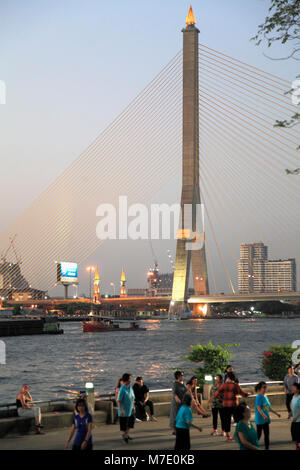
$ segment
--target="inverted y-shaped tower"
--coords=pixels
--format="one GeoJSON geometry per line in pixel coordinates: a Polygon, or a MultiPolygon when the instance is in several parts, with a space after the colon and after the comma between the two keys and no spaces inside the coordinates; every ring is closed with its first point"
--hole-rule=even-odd
{"type": "Polygon", "coordinates": [[[184,229],[179,229],[177,235],[176,258],[174,272],[172,295],[169,312],[175,314],[187,309],[187,305],[190,265],[191,263],[195,295],[205,295],[209,293],[207,268],[205,250],[205,239],[204,232],[200,233],[196,223],[200,214],[199,208],[201,203],[199,181],[199,93],[198,60],[198,37],[199,31],[195,26],[196,22],[191,6],[186,21],[186,28],[182,30],[183,34],[183,139],[181,208],[182,214],[181,225],[184,229]],[[189,227],[183,222],[185,206],[188,207],[191,214],[189,227]],[[198,235],[191,238],[191,232],[198,235]]]}

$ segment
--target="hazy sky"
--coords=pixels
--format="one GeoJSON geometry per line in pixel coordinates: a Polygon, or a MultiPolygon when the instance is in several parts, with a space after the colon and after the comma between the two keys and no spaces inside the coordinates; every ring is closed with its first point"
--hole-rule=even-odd
{"type": "MultiPolygon", "coordinates": [[[[182,47],[181,29],[184,25],[190,2],[179,0],[154,0],[150,2],[131,0],[116,0],[112,2],[97,0],[78,1],[0,0],[0,79],[5,81],[7,89],[7,105],[0,105],[0,145],[1,167],[0,204],[1,231],[5,229],[78,155],[126,106],[182,47]]],[[[199,40],[210,47],[291,81],[299,73],[297,61],[271,61],[263,55],[263,47],[258,48],[249,40],[257,31],[258,24],[262,23],[267,13],[268,0],[194,0],[192,5],[201,34],[199,40]]],[[[145,242],[139,242],[143,255],[132,263],[133,241],[117,243],[108,242],[107,249],[98,252],[86,262],[101,265],[102,292],[112,290],[109,285],[112,280],[118,286],[122,264],[124,264],[129,287],[140,287],[146,284],[144,275],[152,261],[151,251],[145,242]]],[[[169,266],[166,251],[169,245],[174,254],[174,244],[162,243],[159,247],[156,243],[161,271],[168,270],[169,266]]],[[[170,185],[161,196],[171,201],[178,199],[178,186],[170,185]]],[[[267,52],[275,57],[284,56],[284,49],[277,47],[267,52]]],[[[81,291],[87,288],[86,274],[82,266],[81,291]]],[[[236,260],[232,260],[232,273],[236,275],[236,260]]],[[[282,254],[286,256],[299,256],[300,253],[282,254]]],[[[299,233],[299,220],[295,232],[299,233]]],[[[276,244],[276,257],[280,250],[276,244]]],[[[273,243],[271,238],[262,241],[273,243]]]]}

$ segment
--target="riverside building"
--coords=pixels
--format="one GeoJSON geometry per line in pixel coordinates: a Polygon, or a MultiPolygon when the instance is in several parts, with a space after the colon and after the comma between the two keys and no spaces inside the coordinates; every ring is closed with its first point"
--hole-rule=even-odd
{"type": "Polygon", "coordinates": [[[296,291],[296,263],[294,258],[283,260],[268,260],[268,247],[261,242],[250,244],[240,244],[240,259],[238,265],[238,289],[240,294],[272,292],[292,292],[296,291]]]}

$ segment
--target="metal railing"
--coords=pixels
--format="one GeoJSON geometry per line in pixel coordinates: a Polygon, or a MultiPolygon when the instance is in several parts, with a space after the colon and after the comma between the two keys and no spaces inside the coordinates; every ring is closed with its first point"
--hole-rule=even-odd
{"type": "MultiPolygon", "coordinates": [[[[44,404],[48,406],[58,403],[74,402],[79,398],[77,396],[70,398],[61,398],[44,400],[34,401],[31,403],[38,405],[44,404]]],[[[115,397],[114,392],[109,392],[111,393],[101,394],[95,393],[95,398],[99,399],[108,400],[114,400],[115,397]]],[[[172,393],[172,388],[166,388],[164,389],[154,389],[149,391],[150,394],[172,393]]],[[[16,402],[12,403],[0,404],[0,409],[5,408],[8,410],[11,408],[16,408],[16,402]]],[[[283,385],[283,381],[266,381],[266,385],[283,385]]],[[[239,383],[240,386],[255,386],[258,382],[246,382],[244,383],[239,383]]]]}

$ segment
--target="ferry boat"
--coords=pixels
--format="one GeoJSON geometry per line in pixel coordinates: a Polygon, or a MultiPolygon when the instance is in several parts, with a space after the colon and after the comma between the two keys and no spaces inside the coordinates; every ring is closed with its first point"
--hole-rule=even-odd
{"type": "Polygon", "coordinates": [[[137,322],[130,320],[128,321],[124,320],[120,320],[109,317],[105,317],[96,315],[93,315],[90,321],[86,321],[82,322],[83,326],[83,332],[105,332],[128,331],[145,331],[147,328],[141,328],[137,322]]]}

